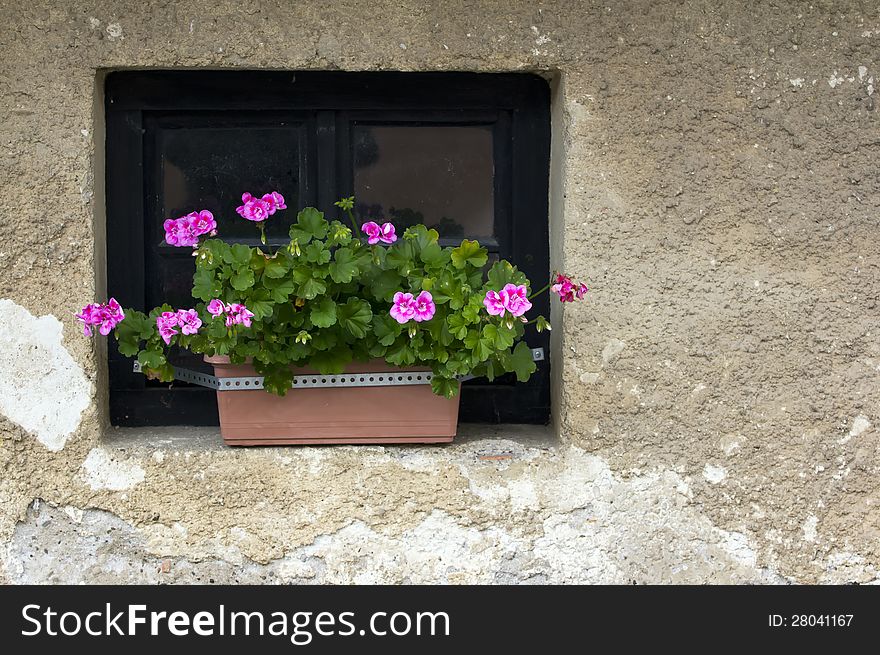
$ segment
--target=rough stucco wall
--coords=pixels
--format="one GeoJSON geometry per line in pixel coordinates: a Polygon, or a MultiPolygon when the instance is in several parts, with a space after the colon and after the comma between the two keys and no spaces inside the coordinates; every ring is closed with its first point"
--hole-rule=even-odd
{"type": "Polygon", "coordinates": [[[880,566],[877,474],[880,374],[877,330],[880,262],[877,97],[880,86],[880,11],[874,2],[578,2],[320,3],[193,1],[184,3],[46,2],[0,6],[0,297],[22,328],[0,330],[0,388],[8,389],[24,366],[56,385],[62,416],[39,418],[44,389],[3,399],[0,493],[3,576],[10,581],[533,581],[872,581],[880,566]],[[563,227],[565,243],[553,259],[593,283],[589,303],[567,307],[557,324],[559,441],[535,445],[511,428],[449,447],[227,451],[183,430],[170,438],[108,439],[101,428],[99,354],[79,334],[70,314],[102,291],[94,255],[101,250],[100,121],[95,102],[96,70],[130,66],[310,69],[549,71],[564,82],[556,97],[554,227],[563,227]],[[86,404],[69,383],[85,379],[86,404]]]}

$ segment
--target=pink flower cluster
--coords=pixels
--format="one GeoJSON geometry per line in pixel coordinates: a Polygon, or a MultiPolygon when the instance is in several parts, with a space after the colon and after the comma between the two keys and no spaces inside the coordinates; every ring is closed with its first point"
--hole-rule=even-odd
{"type": "Polygon", "coordinates": [[[93,333],[92,328],[97,327],[100,334],[104,336],[108,335],[125,317],[124,313],[121,307],[114,298],[110,298],[106,304],[94,303],[89,304],[84,307],[81,312],[75,315],[77,319],[83,323],[83,331],[85,336],[91,337],[93,333]]]}
{"type": "Polygon", "coordinates": [[[436,311],[436,307],[431,294],[427,291],[422,291],[415,299],[412,293],[396,292],[393,298],[393,305],[390,310],[390,314],[399,324],[404,324],[411,320],[418,322],[430,320],[434,315],[436,311]]]}
{"type": "Polygon", "coordinates": [[[577,299],[582,299],[588,290],[587,286],[583,283],[576,283],[567,275],[557,273],[553,285],[550,287],[551,291],[557,294],[562,303],[573,302],[577,299]]]}
{"type": "Polygon", "coordinates": [[[159,333],[166,345],[170,344],[171,338],[180,332],[186,335],[196,334],[202,325],[202,322],[195,308],[187,310],[179,310],[176,312],[164,312],[159,315],[156,320],[157,326],[159,333]]]}
{"type": "Polygon", "coordinates": [[[250,327],[252,323],[251,319],[254,315],[245,305],[237,303],[224,304],[220,299],[212,299],[206,307],[208,312],[215,318],[225,314],[225,323],[227,327],[240,324],[246,327],[250,327]]]}
{"type": "Polygon", "coordinates": [[[242,199],[243,205],[236,208],[236,212],[245,219],[255,222],[262,222],[279,210],[286,209],[285,199],[280,193],[273,191],[258,198],[247,192],[242,194],[242,199]]]}
{"type": "Polygon", "coordinates": [[[165,240],[169,245],[180,247],[198,247],[199,238],[207,234],[216,235],[217,224],[211,212],[207,210],[201,210],[176,219],[169,219],[164,222],[165,240]]]}
{"type": "Polygon", "coordinates": [[[528,299],[528,292],[525,285],[506,284],[500,292],[490,290],[486,294],[483,302],[488,313],[494,316],[502,316],[505,312],[509,312],[513,317],[519,317],[526,313],[533,306],[528,299]]]}
{"type": "Polygon", "coordinates": [[[380,226],[376,223],[371,221],[365,223],[361,226],[361,230],[368,236],[368,244],[373,245],[381,242],[388,244],[394,243],[397,239],[394,226],[389,222],[385,222],[380,226]]]}

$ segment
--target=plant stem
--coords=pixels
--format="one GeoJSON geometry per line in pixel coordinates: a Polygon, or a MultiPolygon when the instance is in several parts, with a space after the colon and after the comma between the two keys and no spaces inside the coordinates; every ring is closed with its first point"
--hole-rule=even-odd
{"type": "Polygon", "coordinates": [[[533,293],[529,296],[529,300],[530,300],[540,295],[549,289],[552,284],[552,282],[551,282],[538,291],[533,293]]]}
{"type": "Polygon", "coordinates": [[[354,234],[359,237],[361,236],[361,231],[359,226],[354,216],[352,209],[347,209],[346,213],[351,223],[354,230],[354,234]]]}

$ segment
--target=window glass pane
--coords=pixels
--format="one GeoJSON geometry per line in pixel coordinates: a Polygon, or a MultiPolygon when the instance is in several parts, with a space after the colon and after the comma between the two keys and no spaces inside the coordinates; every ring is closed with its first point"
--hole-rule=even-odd
{"type": "Polygon", "coordinates": [[[258,196],[273,190],[281,193],[292,210],[275,214],[267,225],[269,237],[285,237],[289,226],[294,220],[299,202],[299,127],[235,127],[224,128],[166,129],[160,131],[158,142],[160,164],[159,203],[161,218],[176,218],[194,210],[209,209],[218,221],[219,236],[225,240],[252,239],[259,236],[253,224],[235,214],[235,208],[241,204],[241,194],[246,191],[258,196]]]}
{"type": "Polygon", "coordinates": [[[493,135],[491,126],[389,126],[357,125],[352,128],[354,177],[354,189],[358,214],[362,221],[384,219],[395,223],[399,233],[409,225],[423,223],[438,230],[442,236],[494,237],[494,190],[493,135]]]}

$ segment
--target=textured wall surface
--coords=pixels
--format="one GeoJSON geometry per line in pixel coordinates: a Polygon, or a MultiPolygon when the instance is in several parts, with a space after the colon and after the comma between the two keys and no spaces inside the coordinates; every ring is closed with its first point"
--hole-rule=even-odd
{"type": "Polygon", "coordinates": [[[880,199],[878,103],[880,92],[880,9],[875,2],[518,2],[308,2],[214,0],[125,2],[0,2],[0,355],[0,578],[8,581],[489,582],[866,582],[880,579],[880,394],[880,199]],[[127,67],[533,71],[554,79],[553,258],[560,266],[592,283],[589,301],[555,313],[556,437],[510,426],[496,431],[465,428],[466,437],[449,448],[223,449],[215,434],[183,429],[126,436],[104,426],[102,348],[80,335],[71,314],[104,291],[100,71],[127,67]]]}

